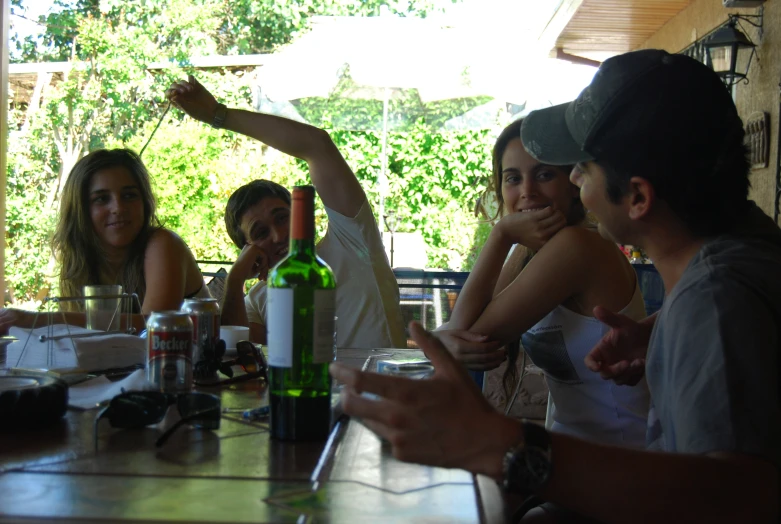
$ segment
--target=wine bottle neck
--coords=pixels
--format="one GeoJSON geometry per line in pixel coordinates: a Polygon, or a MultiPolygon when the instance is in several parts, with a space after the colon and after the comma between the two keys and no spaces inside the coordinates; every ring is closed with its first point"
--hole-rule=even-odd
{"type": "Polygon", "coordinates": [[[314,190],[311,186],[295,187],[292,197],[291,218],[290,251],[294,251],[294,246],[296,242],[301,242],[314,244],[315,229],[314,224],[314,190]]]}
{"type": "Polygon", "coordinates": [[[290,241],[289,251],[291,255],[307,253],[315,254],[315,243],[314,239],[299,239],[291,238],[290,241]]]}

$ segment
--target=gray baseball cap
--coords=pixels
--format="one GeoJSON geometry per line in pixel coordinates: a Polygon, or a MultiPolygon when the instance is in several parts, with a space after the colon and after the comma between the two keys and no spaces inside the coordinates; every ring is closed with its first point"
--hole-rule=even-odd
{"type": "Polygon", "coordinates": [[[676,133],[670,133],[670,140],[680,140],[681,130],[698,134],[699,141],[711,134],[716,141],[729,130],[742,125],[729,92],[715,72],[693,58],[656,49],[650,49],[626,53],[610,58],[602,64],[591,82],[574,101],[532,112],[523,120],[521,137],[527,151],[540,162],[555,165],[566,165],[598,159],[602,152],[621,143],[620,147],[640,147],[650,133],[655,133],[654,140],[658,144],[672,125],[676,127],[676,133]],[[656,119],[660,126],[653,126],[656,119]]]}

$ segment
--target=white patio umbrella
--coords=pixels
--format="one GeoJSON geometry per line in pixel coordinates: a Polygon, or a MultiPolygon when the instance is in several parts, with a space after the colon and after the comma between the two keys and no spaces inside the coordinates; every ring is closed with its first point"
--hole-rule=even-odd
{"type": "MultiPolygon", "coordinates": [[[[382,164],[379,180],[380,188],[387,187],[387,132],[405,123],[404,115],[392,110],[404,100],[419,99],[419,105],[436,105],[437,101],[464,99],[464,111],[442,122],[439,128],[448,130],[494,128],[500,124],[496,116],[509,104],[528,110],[572,99],[589,82],[594,70],[543,57],[528,39],[536,36],[532,30],[524,32],[518,23],[510,41],[499,42],[492,31],[489,38],[467,26],[444,25],[441,19],[381,17],[317,17],[311,30],[271,57],[258,73],[259,109],[294,117],[295,111],[291,102],[314,97],[327,99],[344,98],[382,101],[382,164]],[[528,53],[515,51],[506,45],[528,48],[528,53]],[[497,52],[496,46],[504,47],[503,52],[497,52]]],[[[376,123],[363,124],[374,130],[376,123]]],[[[354,124],[356,115],[348,115],[354,124]]],[[[385,210],[381,200],[381,217],[385,210]]]]}

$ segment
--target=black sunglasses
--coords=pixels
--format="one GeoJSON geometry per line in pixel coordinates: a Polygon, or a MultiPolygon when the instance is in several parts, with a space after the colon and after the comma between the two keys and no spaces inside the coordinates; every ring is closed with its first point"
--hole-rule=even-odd
{"type": "Polygon", "coordinates": [[[183,393],[174,395],[156,391],[136,391],[124,392],[112,399],[107,407],[102,410],[96,418],[94,428],[95,448],[97,452],[98,440],[98,423],[103,418],[108,418],[112,427],[124,429],[137,428],[159,423],[164,417],[170,405],[176,404],[181,418],[158,438],[156,446],[161,447],[177,429],[187,423],[202,429],[219,429],[221,416],[221,402],[218,396],[200,392],[183,393]]]}
{"type": "Polygon", "coordinates": [[[251,374],[255,373],[267,379],[267,363],[264,355],[252,342],[246,341],[240,341],[236,343],[237,357],[238,358],[225,362],[230,365],[240,365],[247,374],[251,374]]]}
{"type": "Polygon", "coordinates": [[[251,341],[240,341],[236,343],[237,357],[231,360],[223,361],[219,369],[221,373],[225,374],[229,379],[220,381],[196,380],[195,384],[201,386],[217,386],[230,384],[258,378],[263,378],[268,384],[268,366],[265,358],[262,352],[251,341]],[[231,366],[239,364],[245,373],[234,378],[231,366]]]}
{"type": "Polygon", "coordinates": [[[217,371],[232,377],[232,370],[230,370],[230,365],[222,361],[226,350],[225,341],[221,339],[211,347],[205,348],[203,355],[203,360],[196,362],[193,367],[193,374],[195,379],[213,377],[217,371]]]}

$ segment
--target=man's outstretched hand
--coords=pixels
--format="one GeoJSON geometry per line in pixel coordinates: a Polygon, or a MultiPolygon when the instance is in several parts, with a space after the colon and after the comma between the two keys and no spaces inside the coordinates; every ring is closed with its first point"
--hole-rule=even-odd
{"type": "Polygon", "coordinates": [[[215,114],[217,110],[218,103],[214,96],[201,84],[191,74],[187,80],[183,80],[175,83],[166,91],[166,96],[172,104],[185,112],[191,117],[202,122],[210,124],[213,122],[215,114]]]}
{"type": "Polygon", "coordinates": [[[645,371],[645,358],[652,328],[656,318],[655,315],[637,322],[624,315],[614,313],[598,305],[593,311],[596,318],[611,328],[584,359],[586,365],[591,371],[600,373],[601,377],[606,380],[611,380],[620,385],[635,385],[643,378],[645,371]]]}
{"type": "Polygon", "coordinates": [[[431,379],[417,380],[359,371],[334,362],[329,368],[332,376],[345,385],[341,397],[342,407],[347,414],[361,419],[366,426],[391,444],[394,456],[401,460],[443,467],[459,468],[500,478],[502,469],[502,459],[505,452],[523,437],[519,423],[496,412],[485,399],[462,365],[458,363],[437,338],[414,322],[409,325],[412,336],[436,369],[431,379]],[[361,396],[363,392],[371,393],[381,398],[376,400],[361,396]]]}

